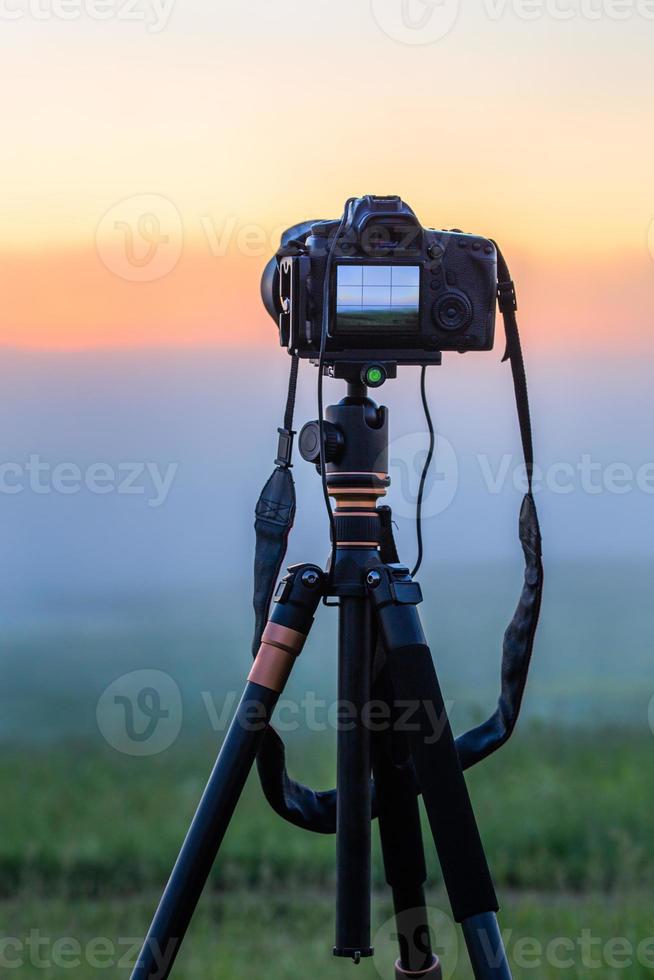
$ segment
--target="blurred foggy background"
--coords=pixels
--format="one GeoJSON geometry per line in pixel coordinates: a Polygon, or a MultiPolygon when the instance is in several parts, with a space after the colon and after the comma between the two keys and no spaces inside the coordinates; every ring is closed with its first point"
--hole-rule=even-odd
{"type": "MultiPolygon", "coordinates": [[[[258,348],[241,352],[216,349],[5,353],[0,397],[4,469],[0,475],[3,535],[0,599],[4,624],[1,737],[22,740],[97,733],[94,707],[104,687],[126,672],[148,667],[168,671],[182,690],[186,725],[208,728],[201,691],[239,690],[250,657],[254,505],[272,466],[285,395],[289,357],[277,347],[273,324],[258,348]],[[102,494],[85,487],[85,473],[100,462],[116,473],[102,494]],[[73,464],[72,477],[56,482],[60,464],[73,464]],[[40,474],[28,476],[29,457],[41,464],[40,474]]],[[[646,723],[651,687],[653,496],[651,425],[654,403],[649,365],[636,359],[529,356],[526,352],[538,462],[544,476],[536,493],[544,539],[546,591],[525,713],[554,721],[646,723]]],[[[458,724],[491,710],[496,696],[501,638],[519,594],[523,563],[517,536],[521,457],[509,365],[500,365],[501,340],[491,355],[444,356],[444,366],[428,370],[428,391],[439,440],[425,503],[425,561],[419,577],[426,597],[422,613],[458,724]]],[[[401,558],[410,565],[415,559],[414,499],[427,439],[418,390],[418,368],[409,368],[374,394],[391,409],[391,488],[387,500],[394,509],[401,558]]],[[[296,454],[298,513],[287,559],[326,562],[328,529],[317,473],[296,454]]],[[[336,690],[335,611],[321,608],[317,628],[294,676],[294,691],[309,687],[327,698],[336,690]]],[[[316,369],[302,363],[295,428],[316,415],[316,369]]],[[[325,382],[326,403],[343,397],[342,382],[325,382]]]]}

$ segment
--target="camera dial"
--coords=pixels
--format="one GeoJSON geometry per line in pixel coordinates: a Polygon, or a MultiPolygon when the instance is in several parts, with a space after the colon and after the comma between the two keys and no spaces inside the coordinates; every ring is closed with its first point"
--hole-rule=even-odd
{"type": "Polygon", "coordinates": [[[435,301],[432,308],[432,317],[436,324],[443,329],[452,332],[457,332],[468,326],[472,318],[472,307],[467,296],[459,290],[450,290],[435,301]]]}

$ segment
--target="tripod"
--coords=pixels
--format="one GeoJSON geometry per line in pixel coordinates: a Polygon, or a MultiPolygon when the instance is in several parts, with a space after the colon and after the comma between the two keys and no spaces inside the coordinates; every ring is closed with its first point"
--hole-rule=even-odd
{"type": "Polygon", "coordinates": [[[380,555],[385,511],[376,504],[388,489],[388,411],[371,401],[363,384],[349,382],[345,399],[327,408],[322,440],[318,423],[307,423],[300,436],[301,456],[325,468],[328,491],[335,504],[335,562],[327,574],[314,564],[293,565],[281,583],[241,700],[160,903],[132,975],[132,980],[164,980],[168,977],[247,778],[264,741],[273,711],[305,642],[321,599],[335,596],[339,609],[339,703],[347,707],[348,724],[339,725],[337,759],[337,886],[335,955],[359,961],[374,954],[370,942],[371,861],[371,815],[378,817],[386,877],[392,891],[400,938],[396,978],[441,978],[441,965],[433,952],[425,904],[426,871],[417,794],[422,795],[454,917],[461,925],[476,980],[509,980],[511,976],[495,915],[498,905],[432,658],[415,608],[423,597],[407,568],[380,555]],[[389,720],[386,725],[371,724],[370,710],[374,697],[375,710],[389,720]],[[440,722],[434,733],[434,711],[440,722]]]}

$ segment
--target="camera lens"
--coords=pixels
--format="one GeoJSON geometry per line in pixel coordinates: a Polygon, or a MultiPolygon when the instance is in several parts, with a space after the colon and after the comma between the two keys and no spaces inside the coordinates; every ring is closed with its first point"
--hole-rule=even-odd
{"type": "Polygon", "coordinates": [[[468,326],[472,318],[472,308],[470,302],[465,294],[457,290],[450,290],[434,302],[432,309],[432,317],[435,323],[443,329],[452,332],[461,330],[468,326]]]}
{"type": "Polygon", "coordinates": [[[261,286],[261,295],[263,303],[267,311],[273,319],[277,321],[280,312],[279,301],[279,276],[277,259],[275,255],[267,264],[262,275],[261,286]]]}

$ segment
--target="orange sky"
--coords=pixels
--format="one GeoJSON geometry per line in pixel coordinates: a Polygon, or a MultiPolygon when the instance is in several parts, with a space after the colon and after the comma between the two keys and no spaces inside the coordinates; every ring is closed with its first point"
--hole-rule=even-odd
{"type": "MultiPolygon", "coordinates": [[[[184,253],[171,274],[153,282],[128,282],[106,269],[95,252],[72,248],[53,251],[11,253],[0,256],[0,290],[5,299],[1,339],[7,345],[34,348],[68,348],[165,344],[223,344],[229,346],[273,342],[275,328],[259,300],[259,280],[263,260],[238,256],[217,257],[194,248],[184,253]]],[[[545,349],[559,345],[577,350],[597,346],[605,351],[651,349],[652,266],[637,253],[617,264],[609,259],[573,264],[540,260],[536,254],[515,252],[512,257],[512,271],[518,285],[521,326],[527,343],[545,349]]]]}
{"type": "Polygon", "coordinates": [[[283,226],[308,217],[335,216],[352,193],[401,193],[425,224],[475,231],[499,239],[518,279],[525,334],[534,344],[651,348],[654,268],[654,192],[651,179],[654,21],[609,19],[527,20],[511,6],[493,20],[484,4],[462,6],[455,27],[435,43],[408,45],[386,34],[373,14],[379,3],[256,1],[215,10],[190,0],[174,8],[164,28],[154,34],[140,23],[19,19],[3,24],[2,70],[4,87],[0,241],[1,343],[29,348],[258,342],[272,327],[259,302],[259,274],[283,226]]]}

